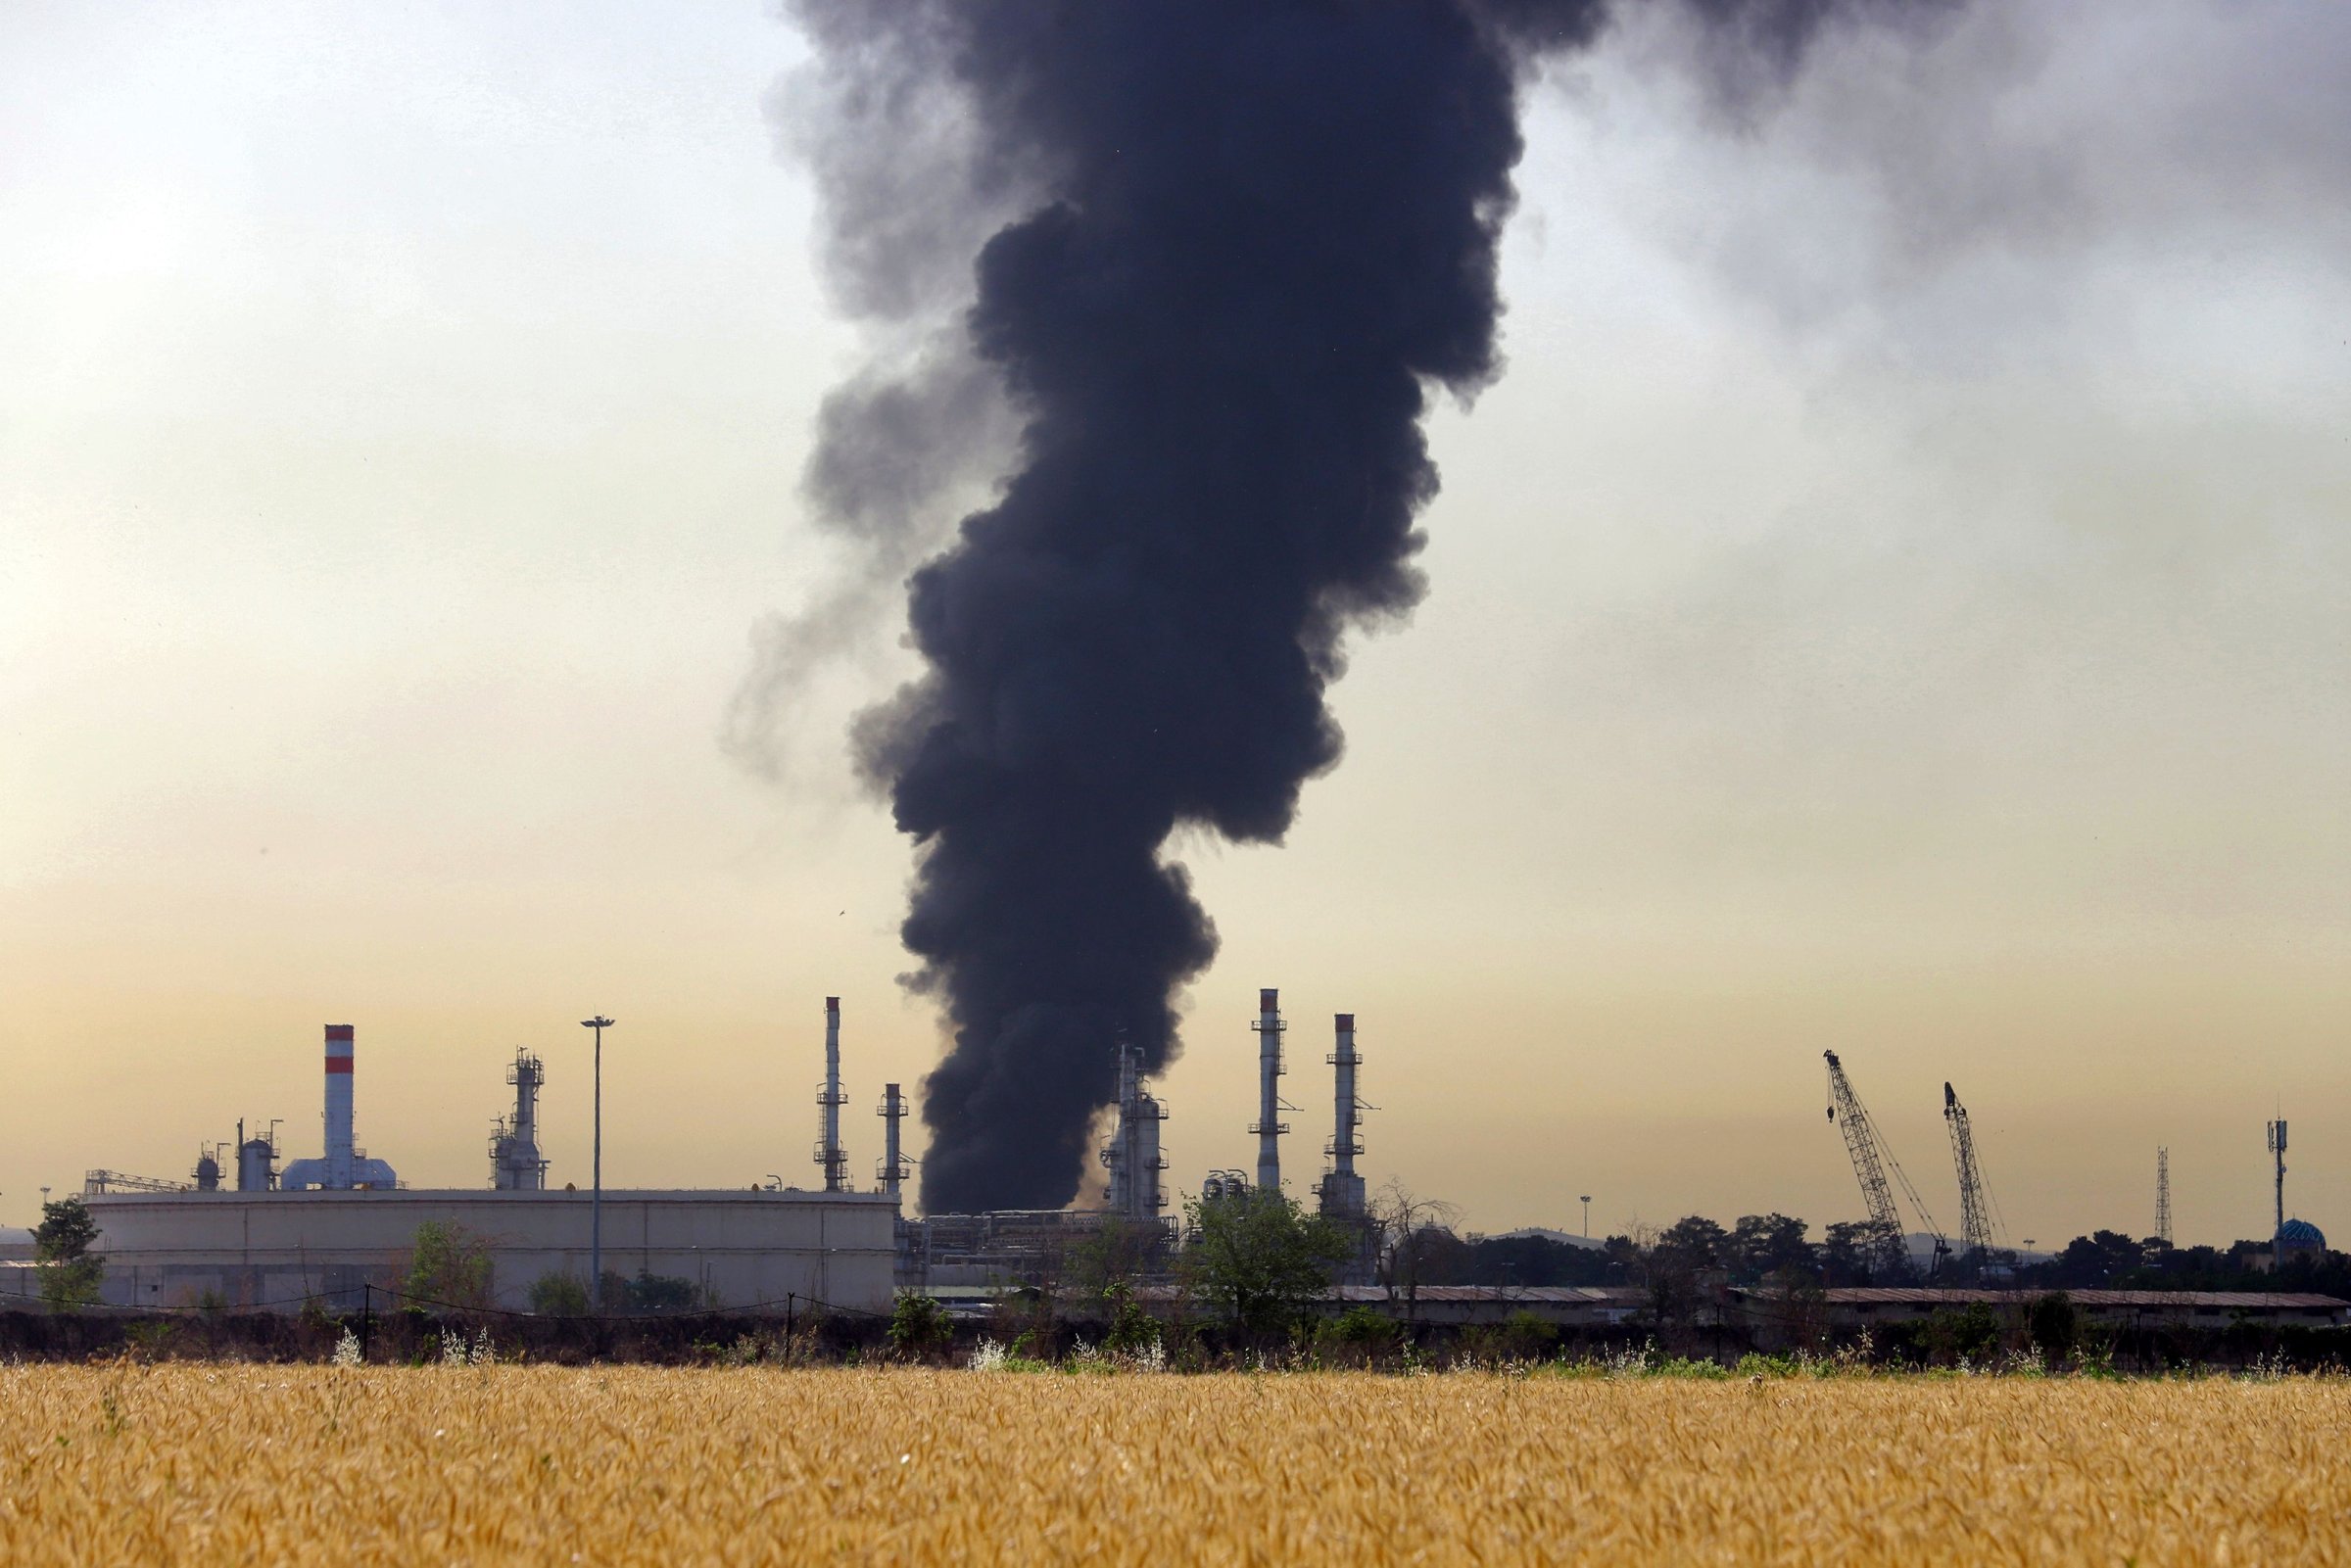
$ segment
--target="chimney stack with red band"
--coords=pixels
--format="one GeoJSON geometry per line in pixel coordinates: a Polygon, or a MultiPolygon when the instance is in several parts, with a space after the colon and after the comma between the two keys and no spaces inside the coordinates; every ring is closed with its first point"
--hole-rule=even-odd
{"type": "Polygon", "coordinates": [[[326,1024],[325,1029],[324,1086],[324,1185],[331,1190],[346,1190],[354,1185],[353,1082],[354,1053],[354,1027],[349,1024],[326,1024]]]}

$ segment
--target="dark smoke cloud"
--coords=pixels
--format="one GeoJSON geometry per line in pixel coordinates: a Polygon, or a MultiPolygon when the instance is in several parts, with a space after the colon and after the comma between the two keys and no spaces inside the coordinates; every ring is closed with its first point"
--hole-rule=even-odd
{"type": "MultiPolygon", "coordinates": [[[[1178,827],[1204,827],[1236,841],[1277,841],[1292,822],[1302,784],[1336,764],[1342,739],[1323,699],[1350,627],[1406,614],[1422,594],[1415,517],[1439,486],[1419,426],[1432,391],[1470,398],[1498,372],[1496,242],[1513,203],[1520,91],[1541,52],[1587,47],[1608,21],[1603,5],[1572,0],[801,0],[795,9],[860,112],[820,138],[819,168],[841,227],[835,261],[868,267],[889,308],[922,291],[972,214],[1018,190],[1022,209],[978,247],[966,339],[1021,422],[1015,472],[909,584],[910,632],[930,673],[860,723],[862,760],[921,850],[904,938],[953,1023],[953,1047],[926,1083],[926,1210],[1059,1206],[1079,1188],[1091,1117],[1112,1095],[1115,1035],[1125,1030],[1156,1071],[1176,1050],[1175,995],[1215,954],[1215,927],[1162,846],[1178,827]],[[930,175],[889,156],[887,104],[942,93],[968,116],[934,214],[897,210],[930,175]]],[[[1693,6],[1727,101],[1789,75],[1820,30],[1856,12],[1857,0],[1705,0],[1693,6]],[[1725,70],[1754,56],[1759,76],[1725,70]]],[[[817,470],[842,482],[836,510],[847,516],[930,461],[919,416],[900,431],[889,396],[861,394],[831,408],[817,470]]]]}

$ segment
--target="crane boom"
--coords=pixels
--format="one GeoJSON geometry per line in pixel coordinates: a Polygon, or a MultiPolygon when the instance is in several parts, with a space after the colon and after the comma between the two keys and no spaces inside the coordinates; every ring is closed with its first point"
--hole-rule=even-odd
{"type": "Polygon", "coordinates": [[[85,1172],[84,1195],[91,1196],[114,1192],[172,1193],[192,1190],[190,1183],[136,1175],[105,1169],[91,1169],[85,1172]]]}
{"type": "Polygon", "coordinates": [[[1829,1118],[1839,1123],[1877,1236],[1871,1258],[1872,1274],[1897,1276],[1908,1271],[1910,1262],[1899,1211],[1886,1175],[1889,1169],[1926,1230],[1935,1238],[1935,1257],[1939,1261],[1948,1249],[1917,1192],[1874,1127],[1852,1088],[1835,1051],[1824,1051],[1830,1093],[1829,1118]]]}
{"type": "Polygon", "coordinates": [[[1970,1269],[1980,1270],[1989,1258],[1994,1236],[1987,1191],[1978,1163],[1966,1109],[1956,1098],[1952,1085],[1946,1081],[1944,1115],[1950,1135],[1962,1206],[1963,1260],[1970,1269]]]}

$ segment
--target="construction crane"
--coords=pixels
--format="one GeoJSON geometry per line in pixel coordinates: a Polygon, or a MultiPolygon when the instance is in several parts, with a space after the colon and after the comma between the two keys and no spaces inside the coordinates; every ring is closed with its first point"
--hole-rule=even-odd
{"type": "Polygon", "coordinates": [[[1963,1266],[1972,1272],[1980,1272],[1991,1256],[1994,1227],[1991,1205],[1975,1152],[1968,1113],[1956,1097],[1951,1083],[1944,1082],[1944,1116],[1950,1135],[1962,1206],[1963,1266]]]}
{"type": "Polygon", "coordinates": [[[84,1196],[95,1196],[113,1192],[175,1193],[192,1190],[190,1183],[129,1174],[106,1169],[91,1169],[85,1172],[84,1196]]]}
{"type": "Polygon", "coordinates": [[[1830,1095],[1828,1118],[1840,1124],[1875,1231],[1870,1259],[1873,1278],[1899,1277],[1909,1271],[1910,1261],[1901,1217],[1885,1173],[1890,1169],[1934,1244],[1930,1274],[1937,1270],[1950,1250],[1916,1190],[1878,1134],[1848,1081],[1835,1051],[1824,1051],[1830,1095]]]}

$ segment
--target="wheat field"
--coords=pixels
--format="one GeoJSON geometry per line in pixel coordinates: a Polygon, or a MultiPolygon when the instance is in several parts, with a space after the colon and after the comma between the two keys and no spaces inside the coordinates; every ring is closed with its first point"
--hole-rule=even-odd
{"type": "Polygon", "coordinates": [[[1736,1562],[2294,1563],[2351,1559],[2351,1386],[2331,1380],[2105,1383],[2069,1380],[1857,1378],[1716,1382],[1469,1374],[1071,1375],[895,1369],[210,1366],[0,1368],[0,1563],[663,1563],[1091,1561],[1108,1563],[1736,1562]]]}

